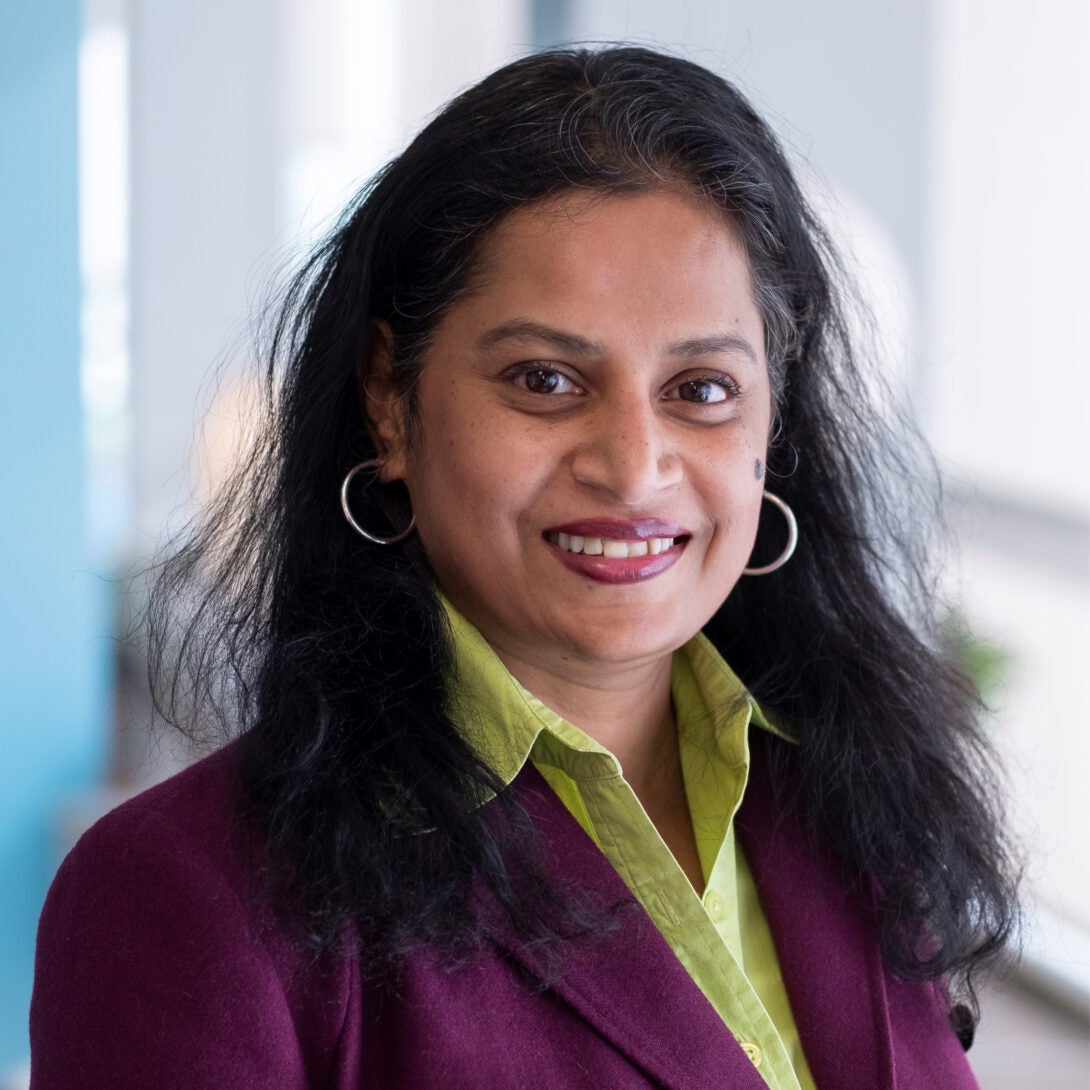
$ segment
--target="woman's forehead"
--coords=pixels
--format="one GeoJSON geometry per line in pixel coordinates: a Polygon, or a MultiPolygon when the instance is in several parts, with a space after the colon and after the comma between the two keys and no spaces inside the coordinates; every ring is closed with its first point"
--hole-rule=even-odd
{"type": "Polygon", "coordinates": [[[648,268],[667,259],[689,257],[694,268],[711,248],[739,259],[748,271],[744,242],[731,216],[705,198],[682,186],[665,186],[622,192],[570,189],[509,212],[493,226],[478,244],[469,291],[526,270],[529,262],[540,271],[578,278],[587,270],[582,263],[597,255],[606,258],[606,268],[620,269],[626,263],[648,268]]]}

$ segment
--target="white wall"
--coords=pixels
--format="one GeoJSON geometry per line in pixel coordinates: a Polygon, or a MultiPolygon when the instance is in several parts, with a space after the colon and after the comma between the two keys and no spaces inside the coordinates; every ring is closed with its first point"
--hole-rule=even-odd
{"type": "Polygon", "coordinates": [[[1090,460],[1086,448],[1090,423],[1090,349],[1083,331],[1090,293],[1090,5],[1083,2],[996,5],[985,0],[947,0],[935,8],[932,249],[929,303],[933,316],[931,393],[935,436],[953,466],[991,493],[1090,522],[1090,460]]]}
{"type": "Polygon", "coordinates": [[[1000,9],[985,0],[947,0],[936,7],[931,51],[934,89],[931,250],[927,305],[931,320],[929,396],[932,428],[955,493],[960,493],[965,545],[960,578],[969,619],[1009,660],[992,723],[1011,776],[1013,815],[1029,855],[1028,892],[1045,925],[1030,941],[1047,962],[1080,978],[1084,996],[1090,988],[1090,961],[1072,955],[1090,929],[1090,826],[1085,819],[1086,774],[1090,761],[1090,717],[1082,687],[1090,639],[1090,351],[1081,330],[1090,296],[1090,126],[1090,7],[1079,0],[1038,5],[1011,2],[1000,9]]]}
{"type": "Polygon", "coordinates": [[[231,4],[197,0],[181,5],[149,0],[132,0],[130,11],[131,71],[131,281],[132,466],[135,507],[133,551],[144,554],[160,534],[166,516],[186,497],[185,458],[195,419],[197,390],[203,377],[245,328],[252,274],[276,242],[278,181],[282,150],[281,98],[277,68],[279,26],[263,0],[237,0],[231,4]]]}

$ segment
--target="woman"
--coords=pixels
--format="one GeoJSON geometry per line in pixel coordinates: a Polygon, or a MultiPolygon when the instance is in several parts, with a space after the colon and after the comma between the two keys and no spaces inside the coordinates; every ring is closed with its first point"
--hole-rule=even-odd
{"type": "Polygon", "coordinates": [[[156,632],[163,652],[171,601],[187,600],[171,690],[240,734],[216,755],[116,811],[86,835],[63,866],[43,912],[32,1022],[35,1087],[501,1086],[970,1087],[971,973],[1007,944],[1016,907],[971,690],[936,641],[913,435],[866,403],[826,245],[770,132],[729,84],[693,64],[638,48],[544,53],[507,66],[455,100],[374,180],[296,282],[273,337],[267,434],[205,525],[163,570],[156,632]]]}

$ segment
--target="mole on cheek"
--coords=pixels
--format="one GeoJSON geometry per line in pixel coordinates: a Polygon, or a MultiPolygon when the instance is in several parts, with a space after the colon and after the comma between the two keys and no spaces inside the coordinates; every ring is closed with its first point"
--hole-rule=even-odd
{"type": "Polygon", "coordinates": [[[755,460],[754,469],[755,478],[759,480],[764,476],[764,462],[759,458],[755,460]]]}

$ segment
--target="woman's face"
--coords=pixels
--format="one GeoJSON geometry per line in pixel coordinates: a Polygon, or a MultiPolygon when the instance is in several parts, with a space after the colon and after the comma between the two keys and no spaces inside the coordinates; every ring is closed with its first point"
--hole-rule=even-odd
{"type": "Polygon", "coordinates": [[[484,245],[480,277],[471,292],[451,306],[436,329],[418,381],[418,418],[409,443],[388,405],[378,425],[389,455],[382,478],[406,480],[422,543],[440,587],[504,658],[559,670],[579,664],[603,667],[657,660],[679,647],[703,626],[731,590],[747,561],[756,532],[771,411],[763,333],[743,248],[720,214],[690,196],[660,190],[593,198],[577,191],[507,216],[484,245]]]}

